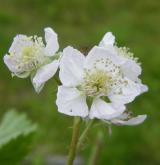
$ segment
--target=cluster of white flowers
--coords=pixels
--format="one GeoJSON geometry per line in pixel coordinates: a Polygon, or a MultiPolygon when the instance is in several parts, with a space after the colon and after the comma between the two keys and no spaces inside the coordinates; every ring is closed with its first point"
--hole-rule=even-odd
{"type": "Polygon", "coordinates": [[[41,37],[34,36],[32,37],[28,37],[24,35],[18,35],[15,37],[8,54],[4,56],[4,61],[13,75],[21,78],[25,78],[31,75],[32,82],[37,92],[40,92],[45,82],[55,75],[55,73],[59,67],[59,78],[62,84],[58,86],[57,98],[56,102],[59,112],[72,116],[79,116],[83,118],[92,119],[97,118],[109,123],[113,123],[119,125],[136,125],[142,123],[145,119],[147,115],[140,115],[136,117],[132,117],[131,113],[127,111],[126,104],[132,102],[135,98],[137,96],[148,90],[147,86],[142,84],[139,78],[141,71],[141,67],[138,61],[129,50],[127,47],[117,47],[115,44],[115,38],[111,32],[106,33],[99,45],[95,46],[89,51],[88,55],[84,55],[79,51],[70,46],[66,47],[62,52],[58,52],[59,46],[56,33],[50,28],[45,28],[45,33],[46,47],[44,44],[41,37]]]}

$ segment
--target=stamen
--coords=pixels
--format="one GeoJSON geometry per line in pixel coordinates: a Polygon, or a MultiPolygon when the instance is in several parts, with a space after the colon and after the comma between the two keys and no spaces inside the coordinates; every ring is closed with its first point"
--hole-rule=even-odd
{"type": "Polygon", "coordinates": [[[122,75],[120,70],[120,66],[117,65],[113,63],[110,59],[106,58],[105,59],[101,58],[102,59],[98,59],[93,65],[93,68],[91,69],[84,69],[84,75],[83,82],[80,86],[76,87],[81,91],[87,96],[91,97],[95,97],[108,96],[111,91],[113,91],[114,94],[122,94],[122,87],[127,85],[128,83],[127,81],[123,79],[123,75],[122,75]]]}
{"type": "Polygon", "coordinates": [[[130,49],[126,47],[119,47],[119,48],[115,46],[115,47],[117,50],[119,55],[123,56],[129,59],[133,60],[138,64],[140,65],[141,64],[137,61],[140,60],[136,57],[134,57],[134,55],[131,51],[130,53],[130,49]]]}
{"type": "Polygon", "coordinates": [[[20,46],[21,46],[20,52],[17,53],[19,53],[17,56],[16,52],[12,52],[11,57],[15,59],[17,67],[17,68],[20,72],[23,71],[31,71],[38,68],[39,67],[44,64],[48,62],[49,60],[49,58],[43,55],[44,50],[43,52],[44,47],[45,47],[41,37],[33,36],[30,37],[22,38],[19,39],[18,44],[20,46]]]}
{"type": "Polygon", "coordinates": [[[82,89],[85,93],[88,96],[92,96],[90,97],[102,95],[107,95],[108,91],[109,92],[112,82],[113,84],[112,77],[104,71],[102,70],[96,70],[98,69],[95,70],[91,72],[89,70],[85,72],[84,79],[84,81],[81,88],[82,88],[82,89]]]}

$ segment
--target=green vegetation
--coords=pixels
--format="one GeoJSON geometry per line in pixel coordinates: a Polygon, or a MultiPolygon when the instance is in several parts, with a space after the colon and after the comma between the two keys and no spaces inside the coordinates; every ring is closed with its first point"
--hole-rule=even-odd
{"type": "Polygon", "coordinates": [[[19,165],[27,154],[28,154],[32,147],[31,143],[32,141],[33,134],[35,133],[37,127],[36,125],[32,125],[30,121],[27,118],[25,114],[22,114],[20,115],[16,112],[12,110],[10,110],[10,111],[6,113],[4,117],[0,126],[0,160],[1,164],[6,165],[19,165]]]}
{"type": "MultiPolygon", "coordinates": [[[[104,164],[117,165],[156,165],[160,164],[160,113],[159,109],[160,105],[159,97],[160,85],[160,21],[160,0],[136,0],[132,1],[128,0],[111,0],[72,0],[68,1],[64,0],[0,0],[0,51],[1,57],[0,64],[1,68],[0,85],[0,106],[1,108],[0,115],[4,114],[8,108],[12,107],[26,112],[34,122],[38,122],[40,129],[36,141],[36,145],[32,154],[35,158],[34,162],[39,162],[39,165],[44,156],[48,154],[61,154],[66,155],[68,150],[72,129],[70,129],[72,125],[72,118],[58,113],[54,101],[56,95],[55,80],[50,80],[39,95],[35,93],[29,79],[25,80],[11,77],[10,73],[3,62],[3,56],[8,50],[14,36],[19,33],[22,33],[30,35],[34,34],[43,35],[43,28],[50,25],[59,35],[59,41],[62,46],[61,49],[69,44],[83,50],[87,49],[98,43],[106,31],[111,31],[116,35],[118,45],[124,45],[130,48],[133,53],[138,57],[142,64],[143,72],[142,76],[143,82],[149,86],[149,92],[136,98],[135,102],[131,103],[128,108],[133,110],[136,114],[142,114],[147,113],[148,119],[141,125],[133,127],[126,126],[122,127],[112,126],[112,135],[108,136],[108,130],[104,128],[105,138],[104,147],[102,150],[102,155],[99,159],[99,165],[104,164]]],[[[95,140],[95,130],[101,128],[97,125],[90,133],[88,143],[85,150],[82,153],[87,160],[88,155],[95,140]]]]}

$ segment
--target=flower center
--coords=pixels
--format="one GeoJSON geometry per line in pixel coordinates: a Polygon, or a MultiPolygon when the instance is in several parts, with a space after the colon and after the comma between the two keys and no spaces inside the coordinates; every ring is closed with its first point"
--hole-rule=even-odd
{"type": "Polygon", "coordinates": [[[87,96],[95,97],[96,96],[102,96],[107,95],[107,94],[110,90],[113,82],[112,78],[109,74],[102,70],[100,70],[96,69],[92,71],[86,70],[85,72],[84,79],[84,83],[83,81],[81,88],[82,88],[82,92],[83,90],[87,96]]]}
{"type": "MultiPolygon", "coordinates": [[[[35,37],[27,37],[25,40],[26,44],[23,45],[20,52],[18,53],[20,54],[16,60],[17,64],[17,69],[19,69],[21,71],[31,71],[38,68],[39,67],[44,64],[48,62],[49,60],[49,58],[45,56],[44,57],[44,53],[43,48],[44,50],[44,45],[41,37],[33,36],[35,37]]],[[[18,42],[24,42],[24,40],[20,41],[18,42]]],[[[16,54],[15,56],[17,56],[16,54]]]]}

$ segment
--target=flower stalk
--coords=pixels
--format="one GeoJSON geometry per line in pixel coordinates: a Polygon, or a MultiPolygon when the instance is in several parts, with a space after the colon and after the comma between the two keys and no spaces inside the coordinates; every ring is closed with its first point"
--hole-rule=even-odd
{"type": "Polygon", "coordinates": [[[88,135],[89,131],[92,126],[94,122],[94,120],[90,120],[83,132],[80,137],[78,141],[77,150],[78,151],[80,151],[82,146],[83,145],[85,140],[86,140],[86,138],[88,135]]]}
{"type": "Polygon", "coordinates": [[[74,120],[73,129],[72,138],[70,146],[69,151],[67,162],[67,165],[73,165],[74,160],[76,155],[77,149],[78,140],[80,131],[80,128],[82,120],[80,117],[75,117],[74,120]]]}
{"type": "Polygon", "coordinates": [[[95,145],[93,147],[90,158],[89,157],[88,165],[97,165],[98,163],[98,159],[100,155],[100,153],[103,143],[103,132],[99,131],[97,135],[97,140],[96,138],[95,145]]]}

